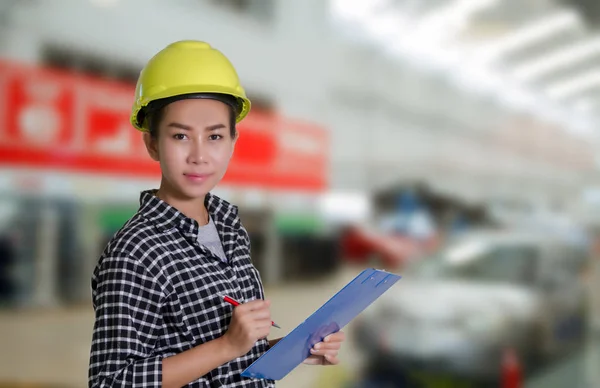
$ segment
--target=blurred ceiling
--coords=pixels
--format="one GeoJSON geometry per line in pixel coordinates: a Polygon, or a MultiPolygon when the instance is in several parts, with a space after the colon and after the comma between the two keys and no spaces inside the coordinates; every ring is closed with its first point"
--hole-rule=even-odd
{"type": "Polygon", "coordinates": [[[458,79],[459,88],[466,81],[471,92],[474,85],[478,93],[494,94],[534,112],[550,112],[560,115],[567,121],[578,120],[588,123],[587,130],[594,130],[594,120],[600,116],[600,0],[594,0],[331,0],[332,13],[336,21],[350,30],[359,29],[391,55],[416,62],[458,79]]]}

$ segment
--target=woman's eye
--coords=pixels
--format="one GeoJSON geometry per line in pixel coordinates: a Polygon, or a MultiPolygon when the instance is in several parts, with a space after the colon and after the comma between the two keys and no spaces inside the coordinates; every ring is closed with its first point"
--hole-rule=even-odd
{"type": "Polygon", "coordinates": [[[213,134],[215,135],[210,135],[209,138],[211,140],[218,140],[222,138],[222,136],[220,135],[213,134]]]}
{"type": "Polygon", "coordinates": [[[178,134],[173,135],[173,138],[177,140],[185,140],[186,136],[183,134],[180,133],[178,134]]]}

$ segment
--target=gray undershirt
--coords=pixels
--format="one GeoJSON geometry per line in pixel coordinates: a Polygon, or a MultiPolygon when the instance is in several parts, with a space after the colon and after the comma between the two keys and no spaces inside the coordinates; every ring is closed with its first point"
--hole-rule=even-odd
{"type": "Polygon", "coordinates": [[[209,215],[209,223],[203,226],[200,226],[198,236],[198,242],[202,245],[209,249],[212,253],[226,263],[228,261],[223,249],[223,248],[218,232],[214,223],[211,217],[209,215]]]}

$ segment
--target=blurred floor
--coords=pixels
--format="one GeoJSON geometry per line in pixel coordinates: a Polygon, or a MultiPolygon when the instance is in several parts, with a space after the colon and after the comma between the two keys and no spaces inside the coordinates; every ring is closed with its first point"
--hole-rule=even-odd
{"type": "Polygon", "coordinates": [[[600,387],[600,335],[597,334],[589,340],[584,350],[573,356],[568,358],[557,365],[550,367],[547,371],[532,379],[527,383],[526,388],[561,388],[565,387],[578,388],[591,388],[600,387]]]}
{"type": "MultiPolygon", "coordinates": [[[[7,381],[14,382],[54,384],[60,387],[80,387],[87,386],[87,369],[93,317],[91,307],[85,306],[77,309],[21,312],[0,312],[0,386],[7,381]]],[[[360,271],[347,268],[329,279],[266,288],[267,297],[272,300],[272,312],[274,320],[281,326],[282,330],[273,329],[271,338],[285,335],[300,323],[356,274],[360,271]]],[[[318,385],[317,380],[325,368],[302,365],[276,385],[281,388],[299,388],[314,387],[318,385]]],[[[356,362],[355,354],[350,343],[345,346],[341,355],[345,368],[352,369],[352,365],[356,362]]]]}
{"type": "MultiPolygon", "coordinates": [[[[2,346],[0,352],[0,387],[17,387],[12,385],[3,385],[5,381],[48,384],[58,387],[81,387],[87,385],[87,373],[89,346],[93,321],[91,307],[85,306],[77,309],[28,312],[0,312],[0,342],[2,346]]],[[[267,295],[272,301],[273,318],[282,326],[281,332],[274,328],[271,337],[284,336],[295,327],[360,271],[358,268],[345,268],[330,278],[266,288],[267,295]]],[[[528,388],[552,388],[557,387],[588,388],[600,386],[600,339],[597,335],[594,340],[589,341],[585,351],[549,368],[527,384],[528,388]]],[[[349,381],[352,372],[356,372],[360,365],[360,353],[353,346],[352,342],[348,341],[341,352],[342,366],[326,368],[302,365],[297,368],[283,380],[277,383],[277,388],[308,388],[323,387],[334,388],[341,387],[340,381],[349,381]]]]}
{"type": "Polygon", "coordinates": [[[81,387],[87,385],[87,366],[93,321],[93,314],[89,308],[73,310],[29,312],[20,313],[8,312],[0,313],[0,329],[3,345],[0,354],[0,381],[37,382],[47,384],[55,384],[67,387],[81,387]]]}

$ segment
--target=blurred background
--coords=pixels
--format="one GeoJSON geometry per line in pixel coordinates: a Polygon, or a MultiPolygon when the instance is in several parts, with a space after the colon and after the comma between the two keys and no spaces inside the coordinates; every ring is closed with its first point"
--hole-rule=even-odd
{"type": "Polygon", "coordinates": [[[152,55],[174,40],[205,39],[232,59],[253,103],[253,111],[240,126],[241,136],[229,171],[215,193],[238,205],[252,241],[253,258],[262,275],[275,319],[283,328],[276,336],[290,331],[364,268],[375,267],[399,273],[404,278],[345,329],[349,339],[341,354],[341,366],[325,368],[299,366],[277,387],[600,387],[600,93],[600,3],[595,0],[133,0],[0,0],[0,387],[85,387],[93,318],[90,296],[90,275],[106,242],[137,209],[140,190],[159,187],[159,169],[145,154],[140,134],[128,122],[137,73],[152,55]]]}

